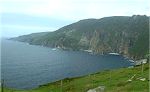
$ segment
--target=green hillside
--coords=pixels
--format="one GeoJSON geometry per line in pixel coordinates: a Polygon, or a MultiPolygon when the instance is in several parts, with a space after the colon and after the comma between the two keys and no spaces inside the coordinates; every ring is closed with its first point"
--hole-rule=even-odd
{"type": "Polygon", "coordinates": [[[18,90],[8,89],[4,89],[4,92],[87,92],[87,90],[98,87],[99,86],[104,86],[105,88],[105,92],[148,92],[149,90],[149,64],[145,64],[144,66],[143,64],[143,74],[141,70],[142,68],[142,66],[140,66],[132,68],[125,68],[114,70],[108,71],[108,70],[94,74],[88,75],[82,77],[72,78],[68,78],[61,81],[56,81],[58,82],[51,83],[41,86],[38,88],[30,90],[18,90]],[[145,78],[145,81],[142,81],[143,78],[145,78]],[[128,81],[130,79],[133,81],[128,81]]]}
{"type": "Polygon", "coordinates": [[[122,54],[134,59],[139,59],[143,58],[147,53],[148,55],[149,41],[149,17],[148,17],[144,15],[143,16],[139,15],[134,15],[130,17],[128,16],[118,16],[106,17],[99,19],[89,19],[81,20],[77,22],[63,27],[53,32],[41,33],[37,33],[43,35],[36,35],[36,36],[33,34],[22,36],[15,38],[11,38],[15,40],[31,43],[29,44],[40,45],[50,47],[59,47],[63,49],[74,50],[92,50],[94,54],[95,53],[99,53],[100,54],[114,52],[122,54]]]}

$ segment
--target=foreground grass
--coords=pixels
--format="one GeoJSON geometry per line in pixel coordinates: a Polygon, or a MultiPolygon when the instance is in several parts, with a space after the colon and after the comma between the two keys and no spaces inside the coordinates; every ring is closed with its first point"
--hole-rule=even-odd
{"type": "Polygon", "coordinates": [[[149,64],[145,64],[144,66],[143,73],[141,71],[141,66],[136,67],[132,68],[124,68],[116,70],[100,72],[100,73],[93,74],[81,77],[75,78],[65,79],[61,81],[59,81],[52,83],[41,86],[38,88],[30,90],[17,90],[5,88],[4,91],[5,92],[85,92],[90,89],[93,88],[100,86],[105,86],[105,92],[149,92],[149,64]],[[126,81],[133,76],[135,75],[131,82],[126,81]],[[146,78],[146,80],[144,81],[139,80],[140,77],[146,78]]]}

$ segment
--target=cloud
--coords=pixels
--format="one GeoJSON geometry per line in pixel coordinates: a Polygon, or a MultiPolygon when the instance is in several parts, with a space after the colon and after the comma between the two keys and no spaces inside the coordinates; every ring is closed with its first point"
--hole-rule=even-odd
{"type": "Polygon", "coordinates": [[[9,35],[13,34],[14,36],[28,33],[45,31],[50,30],[55,30],[63,26],[77,21],[82,19],[93,18],[100,18],[110,16],[131,16],[137,14],[150,16],[149,6],[150,2],[149,0],[1,0],[0,2],[1,14],[7,13],[9,15],[4,18],[5,14],[3,17],[2,21],[3,31],[4,35],[9,35]]]}
{"type": "Polygon", "coordinates": [[[106,16],[119,15],[130,15],[139,13],[140,14],[149,14],[147,10],[147,7],[149,7],[149,1],[147,0],[5,0],[1,3],[3,3],[2,8],[2,12],[14,12],[32,15],[35,16],[54,16],[60,18],[60,17],[65,19],[72,20],[77,20],[85,18],[89,18],[93,17],[98,18],[106,16]]]}

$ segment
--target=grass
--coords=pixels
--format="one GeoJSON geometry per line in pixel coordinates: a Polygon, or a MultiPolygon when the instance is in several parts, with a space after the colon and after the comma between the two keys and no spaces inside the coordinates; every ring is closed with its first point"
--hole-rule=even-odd
{"type": "Polygon", "coordinates": [[[108,71],[108,70],[94,74],[89,75],[81,77],[73,78],[67,78],[61,81],[62,80],[52,83],[48,83],[50,84],[43,85],[35,89],[27,90],[18,90],[6,88],[5,87],[4,92],[88,92],[86,91],[92,88],[95,88],[99,86],[105,86],[105,92],[149,92],[149,64],[145,64],[144,66],[143,73],[141,71],[141,66],[139,66],[132,68],[124,68],[108,71]],[[142,77],[147,79],[144,81],[142,81],[137,78],[142,77]],[[126,81],[133,76],[135,75],[131,82],[126,81]]]}

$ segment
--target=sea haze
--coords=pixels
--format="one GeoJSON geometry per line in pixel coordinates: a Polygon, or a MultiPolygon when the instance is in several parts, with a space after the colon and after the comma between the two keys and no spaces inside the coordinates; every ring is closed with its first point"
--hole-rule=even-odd
{"type": "Polygon", "coordinates": [[[39,46],[30,45],[26,43],[19,42],[8,40],[4,40],[3,38],[2,43],[2,49],[1,47],[2,53],[2,79],[4,79],[4,84],[6,87],[20,89],[30,89],[38,87],[40,85],[56,81],[61,79],[79,76],[81,76],[104,70],[110,69],[114,69],[118,68],[131,66],[133,64],[128,60],[121,56],[109,55],[93,55],[86,52],[76,51],[51,50],[53,49],[51,48],[50,48],[39,46]]]}

